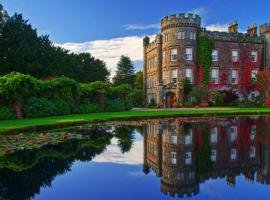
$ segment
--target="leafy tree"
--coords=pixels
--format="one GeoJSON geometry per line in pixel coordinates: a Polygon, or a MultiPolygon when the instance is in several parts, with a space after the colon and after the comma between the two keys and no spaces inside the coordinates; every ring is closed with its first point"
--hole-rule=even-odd
{"type": "Polygon", "coordinates": [[[24,20],[22,14],[15,14],[15,15],[5,20],[2,27],[0,39],[0,75],[4,75],[14,71],[34,76],[40,78],[49,78],[63,75],[84,83],[86,82],[103,81],[108,81],[109,72],[104,62],[91,56],[89,53],[74,54],[62,48],[53,45],[53,44],[50,40],[48,35],[42,36],[38,36],[36,29],[33,29],[28,20],[24,20]]]}
{"type": "Polygon", "coordinates": [[[257,76],[256,87],[259,92],[266,98],[270,98],[270,70],[268,70],[270,69],[259,72],[257,76]]]}
{"type": "Polygon", "coordinates": [[[184,94],[185,96],[190,94],[190,93],[192,90],[192,85],[190,81],[190,79],[186,78],[185,77],[184,84],[184,94]]]}
{"type": "Polygon", "coordinates": [[[142,71],[138,71],[137,73],[136,71],[135,78],[135,89],[143,89],[143,72],[142,71]]]}
{"type": "Polygon", "coordinates": [[[133,87],[134,87],[135,79],[135,70],[134,66],[129,57],[125,56],[121,56],[120,61],[118,62],[116,74],[113,78],[113,84],[117,86],[118,85],[124,84],[128,84],[133,87]]]}
{"type": "Polygon", "coordinates": [[[190,94],[191,98],[192,96],[192,100],[194,103],[198,103],[199,104],[200,103],[207,98],[208,94],[207,88],[204,84],[200,84],[202,85],[199,85],[193,88],[193,89],[190,94]]]}
{"type": "Polygon", "coordinates": [[[115,132],[115,137],[118,138],[118,145],[120,148],[122,153],[128,153],[130,150],[133,144],[135,139],[134,132],[134,128],[133,128],[130,126],[119,126],[121,127],[116,127],[115,132]]]}

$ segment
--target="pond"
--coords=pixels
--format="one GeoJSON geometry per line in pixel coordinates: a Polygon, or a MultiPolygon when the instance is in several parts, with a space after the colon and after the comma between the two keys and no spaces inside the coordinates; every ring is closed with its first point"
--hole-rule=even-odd
{"type": "Polygon", "coordinates": [[[155,119],[132,122],[114,122],[101,125],[86,125],[58,130],[47,131],[40,133],[23,133],[16,135],[0,135],[0,200],[52,200],[117,199],[208,199],[269,199],[270,193],[270,116],[243,116],[241,117],[217,118],[191,118],[155,119]]]}

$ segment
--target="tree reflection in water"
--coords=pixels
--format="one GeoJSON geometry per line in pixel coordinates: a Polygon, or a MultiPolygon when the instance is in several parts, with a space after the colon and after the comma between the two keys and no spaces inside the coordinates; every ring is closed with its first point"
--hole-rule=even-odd
{"type": "Polygon", "coordinates": [[[210,179],[225,178],[230,188],[236,185],[236,177],[242,175],[250,182],[256,182],[270,185],[270,117],[234,117],[221,119],[186,119],[182,118],[168,119],[148,120],[120,125],[116,123],[111,127],[89,127],[85,126],[43,134],[23,134],[16,136],[0,136],[1,147],[0,164],[0,199],[7,200],[23,200],[30,199],[40,192],[41,187],[50,186],[56,177],[70,171],[73,163],[78,160],[86,162],[92,160],[95,156],[103,153],[114,136],[118,141],[118,145],[123,154],[130,151],[136,139],[135,130],[143,135],[144,141],[143,169],[146,174],[153,170],[161,179],[161,191],[166,195],[183,197],[197,195],[200,190],[200,184],[210,179]]]}

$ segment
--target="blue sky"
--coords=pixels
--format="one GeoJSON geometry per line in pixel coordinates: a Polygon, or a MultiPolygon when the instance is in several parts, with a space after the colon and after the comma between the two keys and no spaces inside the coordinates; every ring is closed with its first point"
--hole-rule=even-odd
{"type": "Polygon", "coordinates": [[[141,68],[142,55],[141,44],[142,37],[146,35],[152,35],[159,32],[158,25],[162,17],[171,14],[183,12],[193,12],[201,15],[203,21],[203,25],[210,29],[219,30],[225,30],[228,23],[235,19],[239,20],[240,29],[244,31],[248,25],[254,23],[261,24],[270,21],[269,9],[270,5],[270,0],[260,0],[256,1],[250,0],[169,0],[100,0],[2,0],[1,2],[11,16],[14,12],[23,13],[24,17],[30,21],[33,27],[37,28],[40,34],[48,33],[53,42],[71,50],[76,52],[83,51],[87,51],[91,53],[95,56],[105,60],[112,72],[115,70],[115,64],[119,58],[118,54],[125,54],[130,56],[135,62],[137,68],[141,68]]]}

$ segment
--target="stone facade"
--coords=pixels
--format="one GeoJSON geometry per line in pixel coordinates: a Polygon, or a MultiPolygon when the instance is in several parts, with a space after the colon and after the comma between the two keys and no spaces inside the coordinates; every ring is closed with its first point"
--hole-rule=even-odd
{"type": "Polygon", "coordinates": [[[265,128],[265,122],[261,122],[251,117],[227,119],[217,121],[193,122],[189,119],[186,123],[183,119],[173,119],[151,120],[146,122],[143,129],[144,141],[144,171],[146,174],[153,170],[157,176],[161,178],[161,192],[166,195],[184,197],[196,196],[200,191],[200,184],[210,179],[226,178],[227,186],[234,187],[237,185],[236,178],[242,174],[248,182],[255,182],[263,184],[270,184],[270,141],[263,131],[265,128]],[[207,168],[212,169],[204,173],[203,168],[199,169],[203,165],[199,165],[199,154],[204,155],[205,151],[199,149],[207,143],[208,144],[212,154],[202,157],[205,159],[209,156],[212,164],[208,164],[207,168]],[[203,134],[208,134],[207,141],[203,140],[203,134]],[[204,126],[204,133],[202,130],[204,126]]]}
{"type": "Polygon", "coordinates": [[[198,36],[205,35],[214,40],[213,65],[210,71],[210,80],[209,84],[210,92],[219,91],[226,91],[230,90],[234,92],[241,98],[257,92],[252,90],[249,84],[252,78],[256,77],[256,73],[263,68],[270,66],[270,24],[265,24],[260,26],[260,35],[257,34],[257,26],[253,25],[249,26],[246,34],[238,32],[238,24],[235,20],[228,28],[228,32],[211,32],[201,27],[201,19],[198,15],[188,14],[189,15],[182,14],[178,15],[172,15],[169,17],[164,17],[161,21],[161,33],[157,35],[154,41],[151,42],[147,36],[144,40],[144,85],[146,100],[149,104],[153,98],[159,107],[178,107],[183,105],[183,81],[185,77],[189,78],[194,86],[199,83],[200,70],[196,60],[197,42],[198,36]]]}

